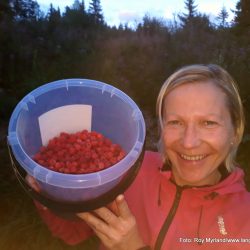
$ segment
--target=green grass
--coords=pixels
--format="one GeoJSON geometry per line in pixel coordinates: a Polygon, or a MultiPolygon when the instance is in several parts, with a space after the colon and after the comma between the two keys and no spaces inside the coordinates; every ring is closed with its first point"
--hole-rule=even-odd
{"type": "Polygon", "coordinates": [[[4,182],[3,189],[1,183],[1,189],[4,190],[1,196],[1,204],[0,235],[0,249],[7,250],[14,250],[18,249],[25,250],[35,250],[44,249],[48,250],[87,249],[97,249],[97,245],[95,240],[90,240],[76,246],[68,246],[59,239],[56,238],[51,235],[46,226],[38,215],[30,197],[22,189],[16,181],[9,182],[4,182]]]}

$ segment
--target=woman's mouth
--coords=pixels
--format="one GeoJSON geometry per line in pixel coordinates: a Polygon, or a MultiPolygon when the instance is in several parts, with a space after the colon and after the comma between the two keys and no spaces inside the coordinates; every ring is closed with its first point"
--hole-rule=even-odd
{"type": "Polygon", "coordinates": [[[180,154],[180,157],[185,160],[190,161],[199,161],[205,158],[206,156],[205,154],[197,155],[192,155],[180,154]]]}

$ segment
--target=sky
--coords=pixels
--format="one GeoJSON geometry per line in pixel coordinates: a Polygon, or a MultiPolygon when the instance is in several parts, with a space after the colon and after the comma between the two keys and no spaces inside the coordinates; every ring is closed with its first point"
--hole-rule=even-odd
{"type": "MultiPolygon", "coordinates": [[[[111,26],[115,25],[117,26],[121,23],[131,25],[139,23],[146,14],[152,17],[162,18],[164,20],[173,19],[173,16],[177,14],[182,12],[186,13],[185,7],[184,0],[101,0],[101,5],[103,12],[104,18],[106,23],[111,26]]],[[[235,7],[238,0],[195,0],[195,4],[197,5],[197,11],[209,15],[213,20],[218,14],[224,5],[229,14],[228,22],[234,16],[231,10],[235,10],[235,7]]],[[[43,11],[46,12],[51,2],[55,8],[59,7],[62,13],[64,11],[66,6],[72,6],[75,0],[37,0],[38,3],[43,11]]],[[[90,0],[86,0],[84,2],[87,10],[89,5],[90,0]]]]}

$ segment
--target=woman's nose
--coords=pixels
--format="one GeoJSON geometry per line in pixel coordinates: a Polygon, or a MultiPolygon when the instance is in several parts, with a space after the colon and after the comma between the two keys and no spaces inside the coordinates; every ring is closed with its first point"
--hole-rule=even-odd
{"type": "Polygon", "coordinates": [[[199,146],[201,141],[198,129],[194,124],[191,124],[186,126],[183,132],[181,140],[182,140],[183,147],[188,148],[193,148],[199,146]]]}

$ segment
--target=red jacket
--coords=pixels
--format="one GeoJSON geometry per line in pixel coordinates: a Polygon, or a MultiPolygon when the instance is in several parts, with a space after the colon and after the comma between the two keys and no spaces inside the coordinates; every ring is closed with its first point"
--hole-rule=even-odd
{"type": "MultiPolygon", "coordinates": [[[[197,188],[193,187],[185,188],[178,187],[170,181],[171,171],[161,172],[160,169],[162,165],[159,153],[150,152],[146,152],[142,166],[134,182],[125,194],[126,199],[132,212],[135,216],[138,224],[139,230],[143,238],[145,243],[156,249],[169,250],[186,250],[220,249],[225,250],[236,249],[245,250],[250,249],[250,195],[245,188],[243,178],[244,175],[242,170],[238,168],[234,171],[225,179],[216,185],[207,187],[203,187],[197,188]]],[[[70,244],[75,244],[90,236],[93,233],[87,228],[83,222],[73,223],[54,216],[49,210],[40,210],[40,213],[54,235],[62,239],[70,244]]]]}
{"type": "Polygon", "coordinates": [[[226,179],[214,186],[197,188],[184,188],[178,187],[170,181],[171,172],[158,172],[162,164],[158,153],[146,152],[141,169],[135,181],[126,194],[127,201],[130,208],[136,217],[140,231],[146,243],[152,247],[155,246],[160,231],[164,226],[163,240],[162,247],[157,249],[171,250],[216,249],[246,249],[250,250],[250,195],[245,188],[243,178],[243,171],[238,168],[229,175],[226,179]],[[231,241],[240,241],[234,243],[231,241]]]}

